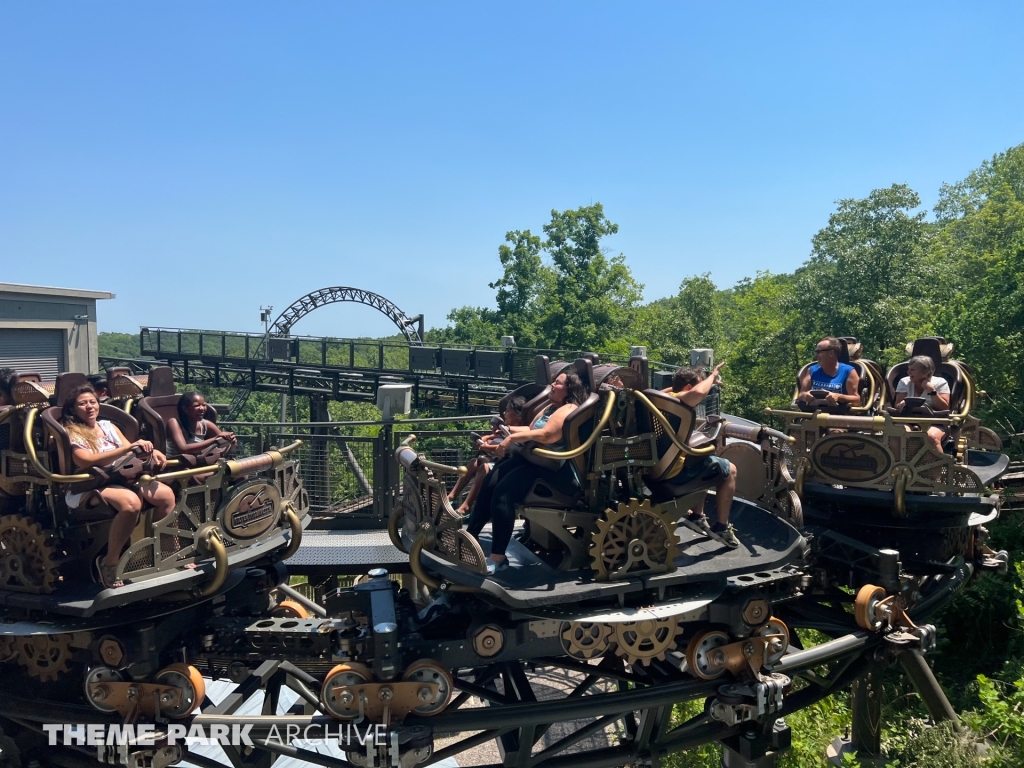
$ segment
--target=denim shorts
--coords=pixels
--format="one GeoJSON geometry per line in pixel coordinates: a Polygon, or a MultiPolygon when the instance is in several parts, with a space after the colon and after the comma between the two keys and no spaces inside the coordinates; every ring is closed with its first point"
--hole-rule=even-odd
{"type": "Polygon", "coordinates": [[[731,463],[726,459],[712,455],[701,458],[695,457],[688,457],[681,471],[665,481],[676,485],[680,485],[688,483],[699,478],[703,482],[709,483],[730,477],[731,463]]]}

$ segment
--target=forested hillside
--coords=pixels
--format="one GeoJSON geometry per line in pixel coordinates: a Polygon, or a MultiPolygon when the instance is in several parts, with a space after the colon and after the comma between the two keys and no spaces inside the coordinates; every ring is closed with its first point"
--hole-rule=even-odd
{"type": "MultiPolygon", "coordinates": [[[[922,335],[939,334],[956,343],[956,357],[974,366],[986,395],[981,402],[984,421],[1002,435],[1024,432],[1024,143],[985,162],[961,182],[942,186],[932,217],[922,209],[918,193],[902,183],[876,189],[865,199],[841,199],[824,227],[812,238],[809,258],[792,274],[760,272],[731,287],[717,287],[704,270],[716,257],[709,252],[681,282],[677,294],[645,303],[624,255],[612,255],[601,241],[618,230],[599,203],[569,211],[554,211],[541,237],[528,231],[510,231],[498,252],[501,274],[493,284],[496,308],[463,307],[452,310],[447,327],[430,331],[431,340],[495,345],[503,334],[513,334],[520,346],[584,349],[625,353],[631,344],[646,344],[651,359],[684,364],[692,347],[710,347],[725,361],[724,409],[757,419],[767,405],[784,405],[791,399],[795,374],[822,335],[851,335],[864,342],[865,355],[887,366],[906,358],[905,343],[922,335]]],[[[1005,577],[984,577],[955,599],[940,620],[940,652],[932,656],[936,671],[952,701],[971,729],[966,737],[924,726],[925,711],[897,667],[887,670],[884,705],[885,747],[891,766],[1024,766],[1024,567],[1005,577]],[[980,757],[971,741],[987,738],[989,751],[980,757]]],[[[849,694],[842,693],[787,719],[794,731],[794,746],[782,765],[822,766],[825,743],[850,725],[849,694]]],[[[1014,563],[1024,562],[1024,533],[1019,512],[1006,512],[992,527],[994,547],[1009,549],[1014,563]]],[[[718,766],[716,748],[671,755],[674,766],[718,766]]]]}

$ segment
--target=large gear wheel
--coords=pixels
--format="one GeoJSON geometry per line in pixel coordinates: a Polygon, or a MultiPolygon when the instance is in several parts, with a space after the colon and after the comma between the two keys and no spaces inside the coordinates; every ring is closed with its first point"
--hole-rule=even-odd
{"type": "Polygon", "coordinates": [[[635,622],[621,622],[613,625],[617,654],[624,657],[630,665],[640,664],[647,666],[655,659],[664,661],[666,652],[675,649],[677,637],[682,633],[682,627],[674,617],[656,619],[645,619],[635,622]]]}
{"type": "Polygon", "coordinates": [[[44,682],[52,682],[68,670],[72,654],[71,649],[71,635],[67,634],[57,635],[34,635],[18,637],[17,642],[18,660],[30,675],[44,682]]]}
{"type": "Polygon", "coordinates": [[[632,499],[626,504],[619,504],[615,510],[606,510],[591,537],[590,553],[597,579],[601,581],[625,578],[637,572],[652,574],[667,572],[675,569],[674,559],[678,554],[677,541],[674,522],[656,505],[632,499]]]}
{"type": "Polygon", "coordinates": [[[611,626],[603,623],[581,622],[572,621],[563,623],[561,635],[562,647],[568,655],[580,659],[589,659],[603,654],[608,648],[612,630],[611,626]]]}
{"type": "Polygon", "coordinates": [[[57,565],[52,537],[44,532],[41,526],[34,520],[23,515],[7,515],[0,518],[0,588],[37,594],[47,594],[54,591],[57,579],[57,565]]]}

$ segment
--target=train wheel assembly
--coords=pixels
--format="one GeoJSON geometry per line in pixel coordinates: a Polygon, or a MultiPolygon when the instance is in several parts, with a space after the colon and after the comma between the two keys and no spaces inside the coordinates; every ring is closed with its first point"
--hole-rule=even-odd
{"type": "Polygon", "coordinates": [[[169,665],[158,673],[154,679],[156,684],[173,687],[179,690],[179,702],[176,706],[161,709],[161,713],[172,719],[178,719],[186,717],[200,706],[206,695],[206,689],[205,682],[201,674],[195,667],[181,663],[169,665]]]}
{"type": "Polygon", "coordinates": [[[369,668],[364,665],[356,663],[336,665],[326,676],[321,687],[321,703],[327,713],[340,720],[353,720],[359,717],[362,709],[361,704],[347,688],[367,683],[372,679],[372,673],[369,668]]]}
{"type": "Polygon", "coordinates": [[[412,713],[423,716],[430,716],[438,714],[444,710],[450,702],[454,691],[454,685],[451,675],[434,660],[424,659],[414,663],[407,668],[402,677],[402,682],[425,683],[433,683],[437,685],[437,691],[435,695],[429,687],[421,687],[417,692],[417,699],[422,703],[412,708],[412,713]]]}
{"type": "Polygon", "coordinates": [[[716,664],[712,658],[715,651],[731,642],[729,635],[725,631],[715,630],[710,630],[698,634],[693,637],[688,645],[685,655],[689,671],[698,678],[706,680],[716,679],[726,671],[726,667],[722,664],[716,664]]]}
{"type": "Polygon", "coordinates": [[[855,600],[855,615],[856,623],[863,629],[873,632],[880,630],[884,623],[882,619],[876,616],[875,608],[886,596],[885,588],[869,584],[860,587],[855,600]]]}

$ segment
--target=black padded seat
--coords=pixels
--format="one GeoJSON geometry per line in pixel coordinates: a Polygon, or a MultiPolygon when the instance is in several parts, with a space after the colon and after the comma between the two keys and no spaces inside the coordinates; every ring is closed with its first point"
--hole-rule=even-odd
{"type": "MultiPolygon", "coordinates": [[[[911,357],[926,356],[931,358],[935,367],[935,375],[947,380],[950,390],[949,411],[935,411],[935,416],[944,416],[950,413],[959,413],[963,408],[966,391],[966,374],[959,362],[945,360],[942,351],[948,346],[941,337],[927,337],[914,341],[911,350],[911,357]]],[[[909,359],[890,368],[886,376],[886,385],[889,403],[895,403],[896,388],[900,380],[908,375],[909,359]]]]}
{"type": "MultiPolygon", "coordinates": [[[[569,451],[579,447],[590,437],[600,416],[601,398],[597,393],[591,393],[586,400],[567,416],[563,423],[563,435],[562,440],[563,450],[569,451]]],[[[579,501],[583,492],[580,486],[574,494],[567,494],[539,478],[523,501],[521,505],[561,508],[571,508],[579,501]]],[[[587,475],[593,452],[593,445],[589,450],[567,461],[573,462],[573,470],[578,482],[587,475]]]]}
{"type": "MultiPolygon", "coordinates": [[[[146,426],[150,438],[157,450],[164,451],[167,444],[167,424],[170,419],[178,417],[178,405],[184,393],[159,396],[148,396],[141,399],[138,405],[138,410],[146,426]]],[[[217,418],[216,410],[208,403],[204,419],[216,424],[217,418]]]]}

